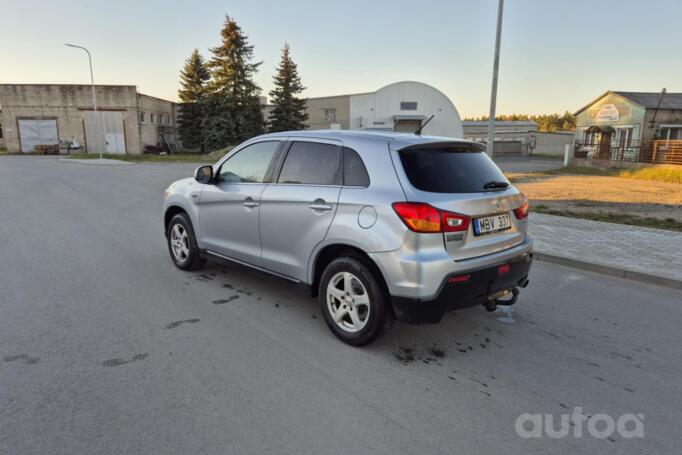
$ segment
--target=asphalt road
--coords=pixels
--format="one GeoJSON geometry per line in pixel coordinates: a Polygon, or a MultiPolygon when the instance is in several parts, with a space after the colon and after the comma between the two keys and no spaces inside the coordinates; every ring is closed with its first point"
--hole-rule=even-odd
{"type": "Polygon", "coordinates": [[[321,319],[317,304],[303,289],[267,276],[230,266],[212,265],[200,273],[179,272],[169,260],[160,223],[161,191],[174,179],[191,174],[192,165],[148,165],[104,166],[58,163],[54,158],[0,156],[0,454],[89,454],[120,453],[161,454],[366,453],[409,454],[679,453],[682,412],[682,292],[640,284],[536,261],[530,284],[511,313],[488,313],[477,307],[449,315],[438,326],[395,326],[389,337],[363,350],[343,345],[332,336],[321,319]],[[521,439],[514,430],[517,417],[524,413],[553,414],[555,422],[578,406],[587,414],[606,413],[616,419],[625,412],[644,414],[644,438],[625,439],[615,432],[610,439],[584,437],[521,439]]]}

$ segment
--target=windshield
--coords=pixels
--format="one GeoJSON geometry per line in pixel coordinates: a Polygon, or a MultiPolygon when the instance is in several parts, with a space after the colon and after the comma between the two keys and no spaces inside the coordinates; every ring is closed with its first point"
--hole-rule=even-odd
{"type": "Polygon", "coordinates": [[[499,190],[509,187],[509,182],[489,157],[484,152],[455,151],[451,148],[410,148],[399,151],[399,154],[403,168],[412,186],[418,190],[437,193],[466,193],[499,190]]]}

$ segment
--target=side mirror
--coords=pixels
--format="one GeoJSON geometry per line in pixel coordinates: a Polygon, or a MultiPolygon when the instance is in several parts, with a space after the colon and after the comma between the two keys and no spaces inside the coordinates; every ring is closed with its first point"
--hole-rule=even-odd
{"type": "Polygon", "coordinates": [[[196,169],[194,175],[195,180],[200,183],[204,184],[208,184],[212,182],[213,178],[213,169],[211,165],[205,165],[207,166],[202,166],[196,169]]]}

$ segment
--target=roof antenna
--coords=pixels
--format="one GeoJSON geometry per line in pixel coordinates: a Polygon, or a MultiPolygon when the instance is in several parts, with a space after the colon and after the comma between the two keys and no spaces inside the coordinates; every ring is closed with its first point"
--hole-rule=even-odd
{"type": "Polygon", "coordinates": [[[435,116],[435,114],[433,114],[413,133],[416,135],[421,136],[421,133],[423,129],[435,116]]]}

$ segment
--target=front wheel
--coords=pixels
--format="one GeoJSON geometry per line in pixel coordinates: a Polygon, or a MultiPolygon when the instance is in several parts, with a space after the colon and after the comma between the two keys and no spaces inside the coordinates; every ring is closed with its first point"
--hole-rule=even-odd
{"type": "Polygon", "coordinates": [[[181,269],[189,271],[202,269],[206,262],[200,255],[192,225],[188,215],[181,213],[174,216],[170,221],[167,227],[166,237],[171,258],[176,266],[181,269]]]}
{"type": "Polygon", "coordinates": [[[372,271],[360,261],[349,257],[342,257],[331,262],[323,272],[320,282],[319,294],[322,313],[328,326],[337,337],[349,345],[362,346],[370,343],[382,335],[390,318],[390,313],[387,308],[388,304],[377,279],[372,271]]]}

